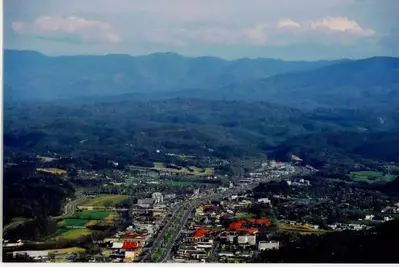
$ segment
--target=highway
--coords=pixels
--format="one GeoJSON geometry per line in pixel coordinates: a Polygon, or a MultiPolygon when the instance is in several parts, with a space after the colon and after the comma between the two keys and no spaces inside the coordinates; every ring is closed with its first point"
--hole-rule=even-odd
{"type": "MultiPolygon", "coordinates": [[[[251,190],[263,182],[267,182],[273,180],[281,180],[279,179],[272,179],[266,176],[266,178],[250,184],[244,184],[239,186],[232,189],[227,190],[223,192],[211,194],[202,198],[186,201],[189,205],[189,209],[181,219],[178,224],[178,229],[180,230],[174,232],[174,234],[165,248],[161,248],[161,258],[156,261],[161,262],[167,262],[170,257],[170,252],[184,227],[189,217],[191,211],[199,205],[210,200],[219,200],[223,199],[232,195],[243,193],[247,191],[247,190],[251,190]]],[[[155,251],[159,248],[153,246],[151,251],[155,251]]],[[[158,239],[163,237],[164,235],[159,235],[158,239]]],[[[173,216],[170,220],[170,222],[173,221],[173,216]]],[[[163,230],[163,234],[166,232],[163,230]]]]}
{"type": "MultiPolygon", "coordinates": [[[[222,199],[231,195],[250,189],[250,186],[244,186],[240,188],[236,188],[223,192],[210,194],[201,198],[188,200],[182,203],[179,209],[173,213],[167,224],[160,233],[159,233],[150,250],[143,260],[151,259],[152,254],[160,248],[161,257],[156,262],[165,262],[169,259],[171,250],[175,243],[175,242],[179,237],[181,232],[184,228],[187,221],[192,210],[199,206],[202,203],[204,203],[210,200],[217,200],[222,199]],[[184,213],[180,218],[176,225],[175,220],[177,215],[181,215],[182,210],[184,213]],[[165,248],[161,246],[167,238],[169,240],[165,248]],[[166,238],[165,233],[172,233],[171,237],[166,238]],[[174,231],[172,228],[173,226],[179,229],[174,231]],[[185,211],[184,210],[184,207],[188,207],[185,211]]],[[[254,184],[253,187],[254,187],[258,184],[254,184]]]]}

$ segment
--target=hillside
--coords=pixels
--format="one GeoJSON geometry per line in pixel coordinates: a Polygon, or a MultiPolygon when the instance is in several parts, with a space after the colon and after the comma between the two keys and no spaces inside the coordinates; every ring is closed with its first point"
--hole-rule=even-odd
{"type": "MultiPolygon", "coordinates": [[[[194,97],[230,100],[241,99],[239,100],[256,101],[262,100],[291,106],[305,108],[328,107],[353,108],[368,108],[372,107],[382,109],[395,107],[399,107],[399,58],[376,57],[362,60],[339,62],[335,64],[311,70],[276,75],[265,79],[248,81],[235,83],[218,89],[205,91],[196,91],[194,97]]],[[[180,94],[193,96],[188,92],[181,92],[180,94]]]]}
{"type": "Polygon", "coordinates": [[[238,82],[262,79],[278,74],[313,69],[334,64],[335,61],[301,62],[292,62],[270,59],[244,59],[229,61],[211,57],[188,58],[172,53],[157,53],[144,56],[115,55],[102,55],[94,56],[90,55],[49,57],[34,51],[25,51],[5,50],[4,55],[5,102],[24,100],[44,100],[65,99],[79,97],[95,97],[125,94],[144,93],[165,92],[179,91],[183,90],[193,92],[200,89],[214,89],[238,82]]]}
{"type": "Polygon", "coordinates": [[[366,132],[333,132],[320,134],[316,133],[312,134],[293,137],[288,139],[281,144],[275,147],[270,155],[275,158],[281,160],[289,160],[292,154],[296,155],[303,159],[308,164],[319,167],[324,166],[325,164],[337,166],[350,166],[356,163],[377,160],[381,160],[387,162],[395,162],[399,161],[399,132],[395,131],[391,132],[380,132],[376,133],[366,132]]]}
{"type": "MultiPolygon", "coordinates": [[[[17,151],[34,155],[49,151],[82,158],[102,157],[106,160],[111,159],[123,162],[130,162],[144,158],[160,161],[155,151],[159,149],[171,153],[193,154],[199,156],[214,156],[227,159],[260,153],[264,154],[273,150],[307,148],[307,152],[295,154],[303,158],[318,157],[323,150],[336,146],[341,149],[340,144],[335,144],[341,140],[343,147],[356,145],[357,150],[361,148],[357,144],[365,132],[371,133],[384,131],[393,132],[399,130],[399,119],[396,112],[388,113],[370,110],[365,111],[355,110],[336,110],[326,109],[307,111],[262,102],[250,103],[235,101],[208,101],[196,99],[174,99],[159,101],[135,101],[129,100],[116,102],[69,102],[8,105],[5,110],[4,133],[5,157],[17,151]],[[343,136],[338,132],[349,132],[343,136]],[[324,141],[331,136],[331,141],[324,141]]],[[[366,155],[380,151],[378,143],[369,144],[361,153],[366,155]]],[[[370,155],[377,159],[391,159],[382,154],[370,155]]],[[[328,157],[321,155],[320,159],[328,157]]]]}

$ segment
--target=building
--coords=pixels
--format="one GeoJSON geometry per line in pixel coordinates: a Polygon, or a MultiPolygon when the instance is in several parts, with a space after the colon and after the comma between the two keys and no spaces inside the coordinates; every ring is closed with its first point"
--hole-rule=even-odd
{"type": "Polygon", "coordinates": [[[164,200],[176,199],[174,198],[176,198],[176,194],[167,194],[164,196],[164,200]]]}
{"type": "Polygon", "coordinates": [[[262,251],[267,250],[275,249],[279,249],[279,241],[269,241],[271,242],[265,241],[260,241],[258,244],[258,250],[262,251]]]}
{"type": "Polygon", "coordinates": [[[383,217],[384,221],[390,221],[394,219],[391,217],[384,217],[384,219],[383,217]]]}
{"type": "Polygon", "coordinates": [[[257,200],[259,201],[257,202],[261,203],[270,204],[271,201],[267,198],[261,198],[257,200]]]}
{"type": "Polygon", "coordinates": [[[146,198],[142,199],[138,199],[138,202],[136,203],[146,205],[150,205],[154,204],[154,202],[153,198],[146,198]]]}
{"type": "Polygon", "coordinates": [[[254,235],[246,235],[244,236],[238,236],[237,241],[239,245],[256,245],[256,236],[254,235]]]}
{"type": "Polygon", "coordinates": [[[155,204],[158,204],[163,203],[163,197],[162,193],[156,192],[152,194],[152,198],[155,204]]]}
{"type": "Polygon", "coordinates": [[[198,242],[196,245],[197,248],[203,249],[207,249],[207,248],[209,249],[213,247],[213,240],[209,240],[208,242],[198,242]]]}
{"type": "Polygon", "coordinates": [[[47,251],[16,251],[12,252],[14,258],[19,256],[19,255],[23,256],[27,256],[31,258],[36,261],[38,261],[47,260],[49,256],[49,252],[47,251]]]}
{"type": "Polygon", "coordinates": [[[365,220],[372,220],[374,217],[374,215],[366,215],[365,218],[365,220]]]}

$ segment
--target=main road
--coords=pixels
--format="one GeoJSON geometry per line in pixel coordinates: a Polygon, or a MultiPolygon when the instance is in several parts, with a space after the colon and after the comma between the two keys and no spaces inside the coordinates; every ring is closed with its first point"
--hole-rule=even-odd
{"type": "Polygon", "coordinates": [[[213,193],[203,197],[195,199],[191,199],[186,201],[181,204],[179,211],[184,207],[187,208],[183,214],[180,218],[176,224],[176,215],[181,215],[181,212],[175,212],[169,220],[168,223],[162,231],[157,237],[156,242],[154,242],[149,252],[143,260],[151,259],[151,257],[154,251],[160,250],[160,256],[156,260],[156,262],[165,262],[169,259],[171,250],[179,236],[185,225],[187,221],[192,210],[202,203],[206,202],[210,200],[219,200],[241,192],[246,191],[255,187],[259,184],[256,183],[245,185],[228,190],[220,193],[213,193]],[[160,246],[165,240],[169,240],[165,247],[160,246]],[[171,233],[173,234],[166,239],[165,233],[171,233]],[[173,230],[173,228],[177,229],[179,230],[173,230]]]}
{"type": "MultiPolygon", "coordinates": [[[[267,182],[273,180],[280,180],[283,178],[277,178],[265,177],[265,178],[250,184],[243,184],[239,186],[225,191],[220,193],[214,193],[195,200],[188,201],[189,207],[187,211],[184,215],[179,222],[178,227],[179,230],[174,232],[170,242],[168,242],[167,246],[161,249],[161,255],[157,261],[158,262],[167,262],[169,259],[171,250],[174,245],[176,240],[179,238],[180,234],[184,227],[187,221],[192,210],[200,204],[210,200],[220,200],[228,197],[232,195],[239,194],[249,190],[251,190],[257,186],[262,182],[267,182]]],[[[159,248],[153,248],[153,250],[157,250],[159,248]]]]}

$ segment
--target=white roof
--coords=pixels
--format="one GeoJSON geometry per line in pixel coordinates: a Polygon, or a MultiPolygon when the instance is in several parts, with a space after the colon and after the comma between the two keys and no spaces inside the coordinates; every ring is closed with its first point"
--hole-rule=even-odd
{"type": "Polygon", "coordinates": [[[125,257],[128,258],[134,258],[135,256],[135,252],[133,251],[126,251],[125,253],[125,257]]]}
{"type": "Polygon", "coordinates": [[[114,248],[119,249],[123,247],[123,243],[121,242],[115,242],[112,244],[112,248],[114,248]]]}

